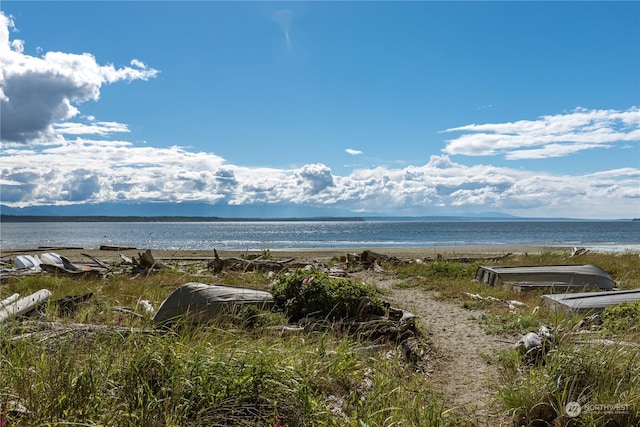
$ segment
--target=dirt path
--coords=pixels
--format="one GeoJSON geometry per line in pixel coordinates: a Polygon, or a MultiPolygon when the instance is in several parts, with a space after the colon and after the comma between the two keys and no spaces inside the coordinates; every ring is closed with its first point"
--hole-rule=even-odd
{"type": "Polygon", "coordinates": [[[428,331],[430,340],[436,348],[437,360],[431,377],[435,389],[442,393],[446,408],[469,419],[472,423],[481,426],[492,426],[511,425],[504,416],[496,416],[491,407],[495,392],[489,386],[489,382],[497,373],[497,368],[489,363],[484,355],[491,355],[496,350],[509,348],[510,344],[499,340],[493,336],[487,335],[478,322],[469,318],[480,313],[462,308],[459,303],[438,300],[436,292],[426,292],[416,289],[405,289],[393,288],[395,280],[378,280],[371,276],[371,282],[375,282],[380,288],[390,290],[385,298],[395,306],[413,312],[419,319],[420,324],[428,331]]]}

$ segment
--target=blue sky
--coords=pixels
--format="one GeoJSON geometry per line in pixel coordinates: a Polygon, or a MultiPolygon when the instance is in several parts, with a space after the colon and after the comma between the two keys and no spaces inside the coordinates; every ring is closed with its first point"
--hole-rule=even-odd
{"type": "Polygon", "coordinates": [[[640,217],[640,3],[632,2],[57,2],[2,1],[0,23],[0,96],[2,105],[0,198],[6,207],[145,202],[189,202],[211,204],[213,216],[217,206],[312,206],[359,214],[429,215],[501,212],[520,216],[606,218],[640,217]]]}

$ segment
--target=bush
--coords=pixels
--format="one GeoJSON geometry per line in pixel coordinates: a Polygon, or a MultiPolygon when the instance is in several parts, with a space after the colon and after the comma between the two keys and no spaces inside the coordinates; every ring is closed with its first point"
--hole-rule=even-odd
{"type": "Polygon", "coordinates": [[[627,303],[627,302],[614,306],[606,307],[603,311],[601,316],[602,320],[602,330],[611,334],[623,334],[638,330],[640,323],[640,301],[632,303],[627,303]]]}
{"type": "Polygon", "coordinates": [[[383,303],[377,294],[374,288],[361,282],[357,283],[341,278],[332,278],[317,270],[308,270],[298,269],[292,274],[280,277],[273,287],[272,291],[276,308],[284,312],[293,322],[310,315],[326,318],[332,320],[341,319],[356,315],[359,307],[363,299],[368,297],[372,304],[371,313],[382,315],[384,311],[383,303]]]}

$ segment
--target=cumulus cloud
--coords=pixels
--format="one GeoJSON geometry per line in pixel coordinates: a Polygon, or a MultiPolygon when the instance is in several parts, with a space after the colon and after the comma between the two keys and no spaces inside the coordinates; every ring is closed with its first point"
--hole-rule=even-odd
{"type": "Polygon", "coordinates": [[[308,164],[296,169],[250,168],[230,164],[212,153],[192,152],[178,146],[168,148],[138,147],[126,141],[103,141],[78,138],[55,145],[34,147],[18,143],[3,149],[3,159],[0,165],[1,186],[0,191],[3,203],[13,207],[121,201],[163,201],[168,202],[197,201],[215,204],[307,204],[339,207],[354,212],[399,215],[418,215],[428,213],[435,207],[458,209],[465,212],[500,210],[514,214],[550,216],[600,217],[610,215],[614,205],[616,217],[637,216],[640,172],[638,168],[623,168],[582,175],[564,175],[526,171],[483,164],[469,166],[454,162],[447,155],[433,156],[423,164],[397,168],[380,167],[356,170],[345,176],[336,175],[325,164],[308,164]],[[587,212],[575,212],[575,206],[590,206],[587,212]]]}
{"type": "Polygon", "coordinates": [[[334,180],[330,168],[322,164],[308,164],[295,172],[298,184],[311,195],[315,195],[329,187],[335,186],[334,180]]]}
{"type": "Polygon", "coordinates": [[[523,120],[514,122],[487,124],[473,124],[447,129],[443,132],[464,132],[461,136],[448,140],[443,152],[450,155],[485,156],[502,155],[508,160],[528,159],[536,159],[565,156],[580,151],[598,148],[608,148],[617,143],[627,143],[631,141],[640,141],[640,108],[633,107],[625,111],[613,110],[591,110],[579,108],[567,114],[547,115],[534,120],[523,120]]]}
{"type": "MultiPolygon", "coordinates": [[[[78,105],[89,100],[99,100],[102,85],[120,81],[145,80],[156,76],[158,71],[135,59],[127,66],[118,68],[112,64],[100,65],[90,53],[76,54],[57,52],[46,52],[43,56],[37,57],[24,54],[24,42],[16,39],[10,40],[10,34],[15,27],[12,19],[0,12],[0,134],[3,141],[27,143],[43,137],[55,135],[56,127],[65,129],[63,123],[79,114],[78,105]]],[[[95,133],[97,127],[87,127],[88,133],[95,133]]],[[[103,127],[98,133],[105,132],[109,128],[103,127]]],[[[76,132],[83,128],[75,127],[76,132]]],[[[123,131],[120,126],[116,131],[123,131]]]]}
{"type": "MultiPolygon", "coordinates": [[[[130,132],[127,124],[80,116],[79,106],[82,102],[99,99],[101,86],[123,80],[147,80],[158,73],[135,58],[129,66],[99,65],[92,55],[49,52],[40,57],[24,55],[24,41],[9,38],[14,22],[0,12],[0,92],[1,126],[0,199],[4,205],[14,207],[131,201],[176,202],[195,201],[213,204],[305,204],[337,207],[354,212],[393,215],[422,215],[432,213],[435,207],[463,212],[500,211],[530,216],[617,217],[638,217],[640,168],[621,168],[580,175],[543,173],[482,164],[466,165],[452,161],[451,155],[502,155],[509,159],[539,158],[568,155],[579,151],[640,141],[640,109],[634,108],[624,111],[579,109],[567,114],[544,116],[536,120],[507,123],[470,125],[448,129],[443,132],[462,132],[461,136],[448,141],[443,153],[405,167],[377,167],[356,169],[346,175],[337,175],[325,164],[313,163],[290,169],[252,168],[231,164],[213,153],[198,152],[179,146],[160,148],[149,145],[137,146],[126,140],[100,138],[130,132]],[[589,206],[588,211],[575,211],[575,206],[589,206]],[[81,117],[83,122],[69,120],[81,117]]],[[[284,13],[278,17],[282,30],[287,31],[291,16],[284,13]]],[[[345,152],[355,156],[363,153],[349,147],[345,152]]]]}

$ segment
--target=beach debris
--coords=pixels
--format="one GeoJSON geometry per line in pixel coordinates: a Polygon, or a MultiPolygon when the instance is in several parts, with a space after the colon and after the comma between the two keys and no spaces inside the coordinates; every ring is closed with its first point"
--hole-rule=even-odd
{"type": "Polygon", "coordinates": [[[19,294],[17,293],[15,293],[10,296],[0,301],[0,310],[9,305],[13,303],[19,299],[19,294]]]}
{"type": "Polygon", "coordinates": [[[15,331],[11,339],[12,342],[28,339],[43,342],[47,342],[51,348],[56,348],[60,341],[71,338],[76,342],[92,340],[99,336],[116,335],[121,337],[125,337],[134,334],[153,334],[157,332],[155,329],[145,328],[136,328],[112,325],[89,324],[85,323],[50,321],[25,321],[14,325],[15,331]]]}
{"type": "Polygon", "coordinates": [[[475,300],[481,300],[485,301],[494,302],[506,305],[510,310],[514,310],[523,307],[527,305],[517,300],[509,300],[496,298],[491,296],[483,297],[478,294],[474,294],[466,292],[463,292],[463,294],[475,300]]]}
{"type": "Polygon", "coordinates": [[[60,316],[68,315],[73,313],[83,304],[93,297],[93,292],[89,292],[81,295],[65,296],[54,301],[54,302],[58,307],[60,316]]]}
{"type": "Polygon", "coordinates": [[[276,333],[280,336],[284,336],[299,335],[304,332],[304,327],[296,325],[278,325],[274,326],[270,326],[266,328],[267,331],[271,331],[276,333]]]}
{"type": "Polygon", "coordinates": [[[154,322],[159,325],[173,324],[177,321],[184,321],[194,324],[204,324],[208,323],[220,315],[229,314],[241,306],[250,305],[264,310],[269,309],[273,306],[274,300],[270,292],[255,289],[222,285],[191,282],[179,287],[163,301],[153,318],[154,322]]]}
{"type": "MultiPolygon", "coordinates": [[[[15,317],[25,315],[34,310],[40,305],[44,303],[50,299],[52,295],[51,291],[46,289],[42,289],[28,296],[18,299],[13,300],[13,301],[3,305],[0,309],[0,323],[15,317]]],[[[13,296],[8,298],[15,298],[13,296]]],[[[7,300],[3,300],[3,302],[7,300]]]]}
{"type": "Polygon", "coordinates": [[[45,271],[56,274],[75,275],[84,275],[82,276],[90,275],[99,276],[102,272],[97,269],[87,265],[77,265],[71,262],[69,259],[54,252],[48,252],[40,255],[41,262],[40,267],[45,271]]]}
{"type": "Polygon", "coordinates": [[[377,261],[372,263],[370,269],[375,273],[384,273],[385,271],[383,267],[382,267],[377,261]]]}
{"type": "Polygon", "coordinates": [[[586,330],[595,328],[600,326],[602,323],[601,313],[597,312],[589,315],[584,318],[577,323],[575,327],[576,330],[586,330]]]}
{"type": "Polygon", "coordinates": [[[549,352],[553,346],[555,337],[549,328],[543,325],[542,324],[537,332],[530,332],[521,337],[515,344],[515,349],[519,351],[524,358],[525,363],[529,365],[535,365],[539,364],[543,361],[543,357],[549,352]]]}
{"type": "Polygon", "coordinates": [[[118,251],[131,250],[135,250],[138,248],[125,246],[105,245],[101,245],[98,250],[109,251],[118,251]]]}
{"type": "Polygon", "coordinates": [[[86,257],[87,257],[96,263],[98,266],[107,270],[111,270],[111,266],[108,265],[98,258],[89,254],[83,253],[80,254],[86,257]]]}
{"type": "Polygon", "coordinates": [[[3,281],[9,277],[17,277],[36,274],[40,273],[42,271],[40,266],[41,262],[37,256],[27,255],[19,255],[14,258],[12,263],[3,263],[3,267],[0,271],[0,281],[3,281]]]}
{"type": "Polygon", "coordinates": [[[144,317],[143,315],[128,307],[118,306],[116,306],[111,309],[114,311],[132,316],[141,319],[145,318],[144,317]]]}
{"type": "Polygon", "coordinates": [[[142,274],[147,274],[155,270],[166,269],[172,268],[168,265],[155,259],[150,248],[145,251],[138,253],[138,257],[133,256],[131,259],[123,254],[119,254],[120,259],[127,265],[131,266],[133,273],[142,274]]]}
{"type": "Polygon", "coordinates": [[[30,255],[20,255],[15,257],[13,264],[14,264],[14,268],[19,269],[26,269],[35,271],[39,271],[41,270],[40,266],[41,262],[37,255],[34,256],[30,255]]]}
{"type": "Polygon", "coordinates": [[[405,265],[413,263],[424,264],[434,262],[449,262],[468,263],[482,261],[499,261],[504,259],[513,255],[513,253],[507,253],[502,255],[474,257],[446,257],[441,254],[436,254],[435,257],[409,258],[400,258],[377,252],[370,250],[365,250],[360,253],[348,253],[339,258],[340,262],[345,263],[350,266],[360,266],[365,269],[370,269],[376,273],[384,273],[385,271],[382,267],[382,262],[397,265],[405,265]]]}
{"type": "Polygon", "coordinates": [[[142,308],[143,311],[147,313],[151,313],[154,312],[154,309],[150,301],[148,300],[140,300],[138,304],[138,306],[142,308]]]}
{"type": "Polygon", "coordinates": [[[214,259],[207,264],[207,267],[217,274],[226,269],[232,270],[249,271],[269,271],[280,272],[288,268],[295,268],[301,266],[298,264],[293,264],[295,260],[294,258],[285,259],[280,261],[271,259],[265,259],[265,255],[261,255],[248,259],[232,257],[222,259],[215,248],[214,250],[214,259]]]}
{"type": "Polygon", "coordinates": [[[581,247],[573,247],[570,257],[576,257],[581,256],[589,252],[589,250],[585,248],[581,247]]]}
{"type": "Polygon", "coordinates": [[[144,252],[138,252],[138,258],[133,257],[132,259],[133,263],[138,265],[139,267],[147,269],[170,269],[171,267],[163,263],[156,260],[153,255],[150,249],[148,249],[144,252]]]}
{"type": "MultiPolygon", "coordinates": [[[[369,250],[365,250],[359,254],[353,253],[349,253],[341,257],[339,261],[352,265],[357,264],[361,265],[365,268],[370,268],[374,264],[380,265],[381,262],[388,262],[397,263],[402,262],[398,258],[389,256],[385,254],[380,253],[369,250]]],[[[403,261],[408,263],[408,260],[403,261]]]]}

